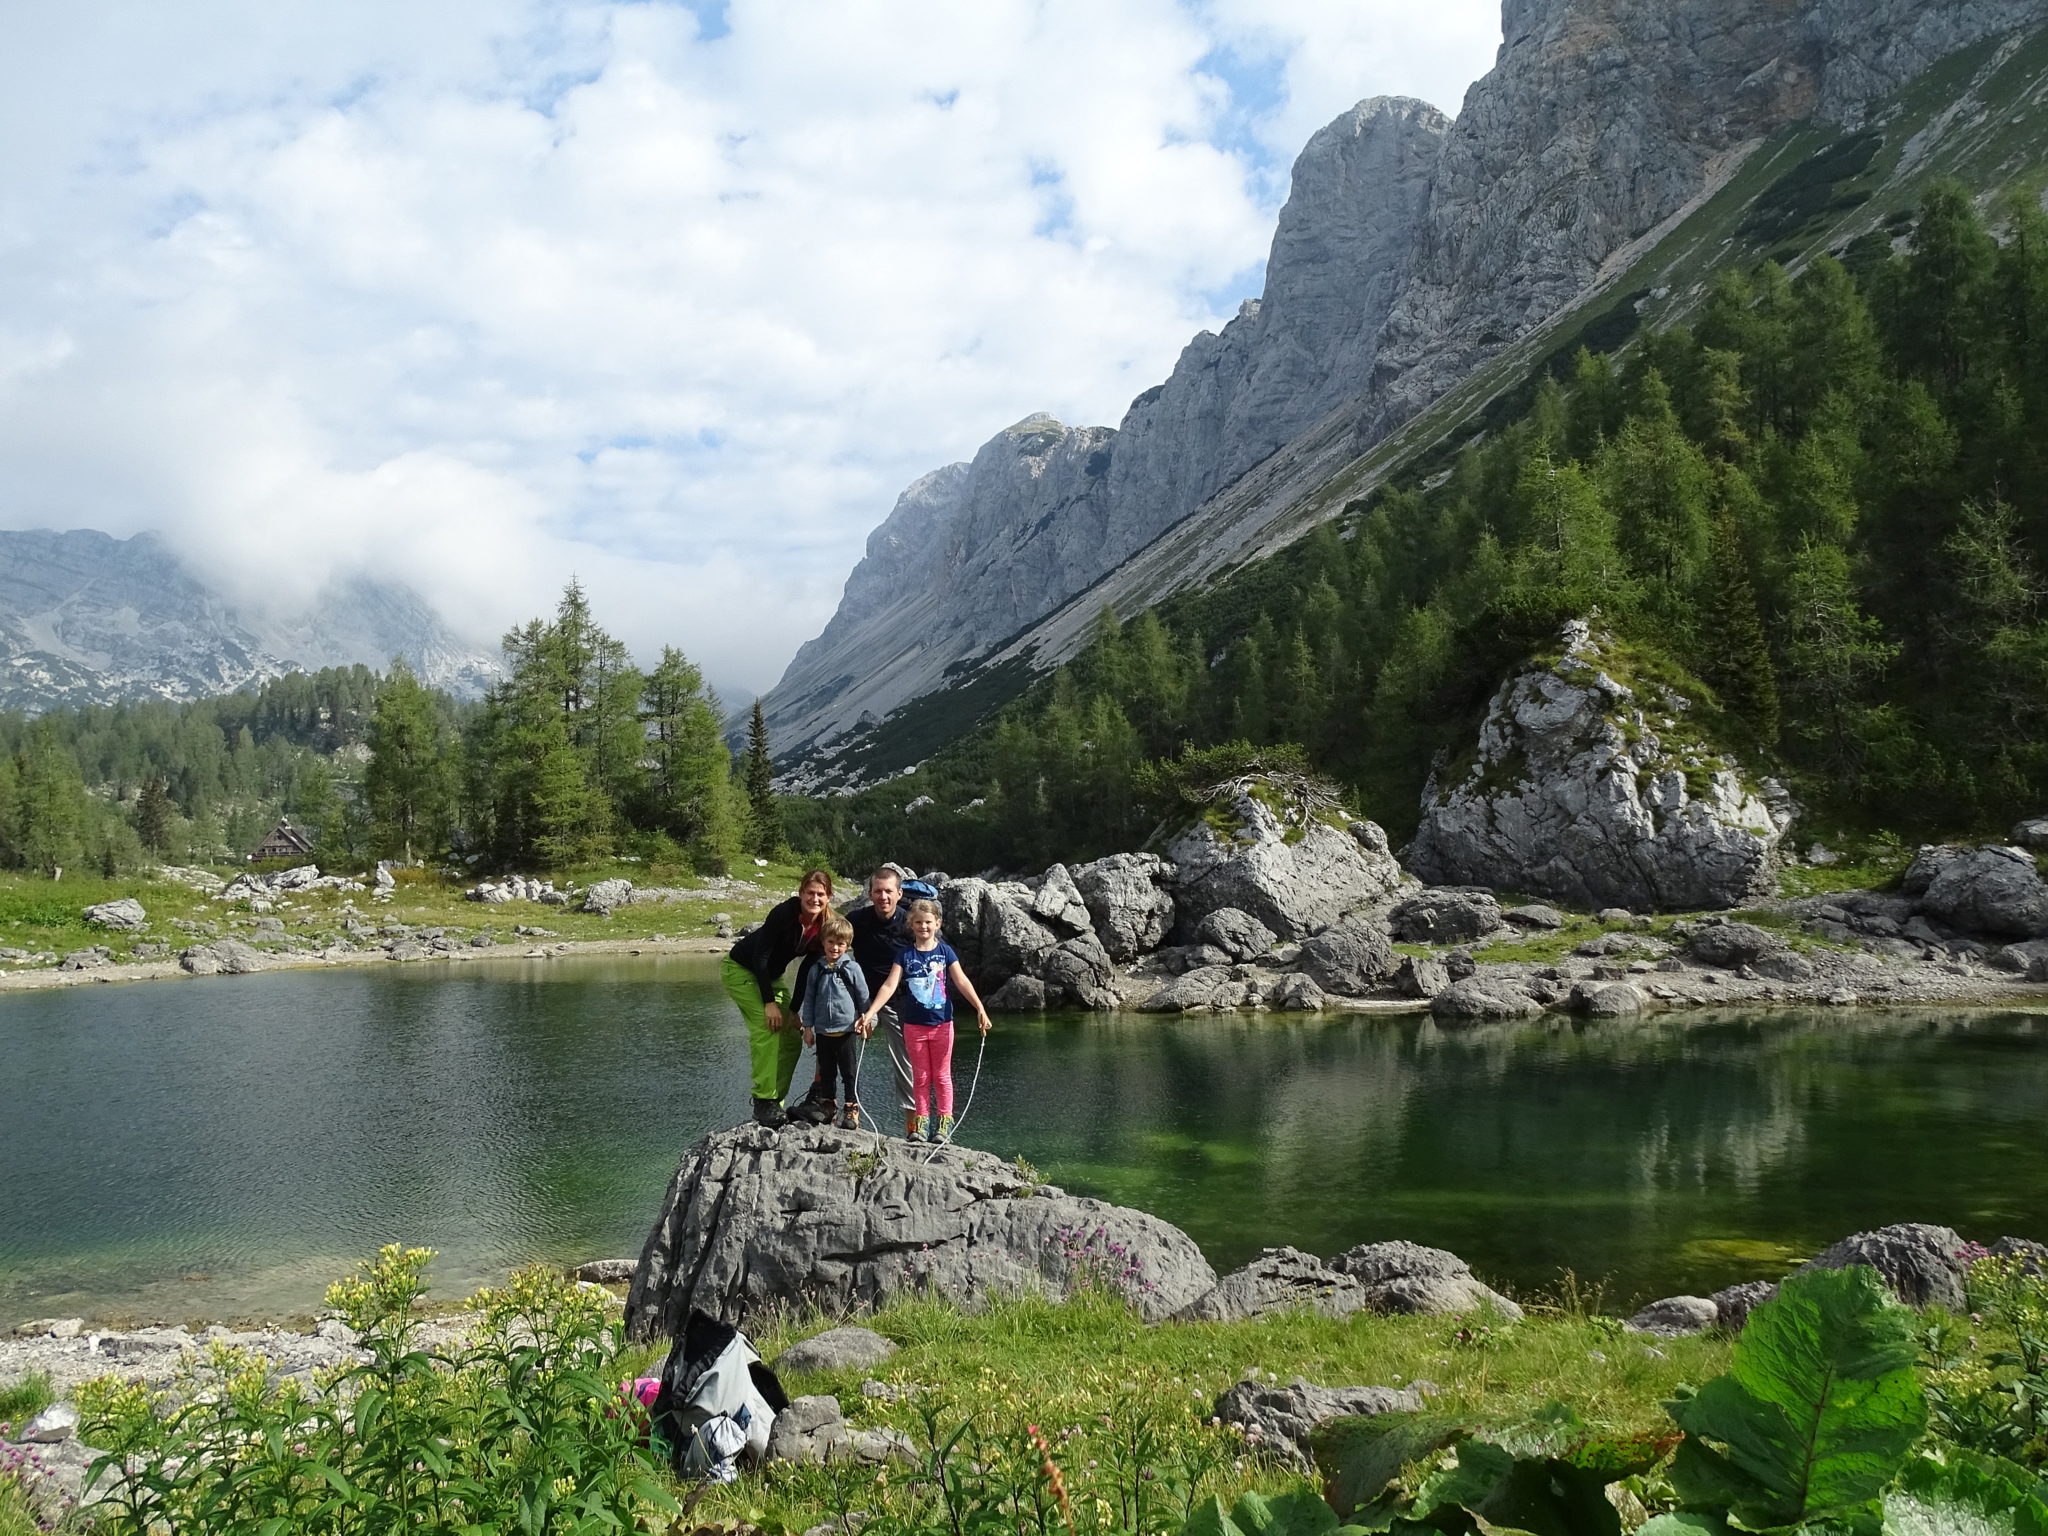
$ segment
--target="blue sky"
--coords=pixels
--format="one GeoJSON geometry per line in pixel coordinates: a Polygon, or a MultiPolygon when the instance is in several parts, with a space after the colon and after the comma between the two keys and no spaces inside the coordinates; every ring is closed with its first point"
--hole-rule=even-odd
{"type": "Polygon", "coordinates": [[[1425,11],[1380,0],[703,0],[618,3],[356,0],[345,6],[226,0],[77,0],[16,10],[0,72],[0,524],[161,531],[231,587],[285,601],[333,571],[405,575],[461,627],[486,638],[546,607],[572,571],[641,655],[678,643],[717,677],[761,689],[826,618],[867,536],[905,484],[1034,411],[1113,425],[1132,396],[1164,377],[1183,344],[1255,294],[1292,155],[1314,129],[1371,93],[1419,95],[1450,112],[1499,45],[1497,3],[1448,0],[1425,11]]]}

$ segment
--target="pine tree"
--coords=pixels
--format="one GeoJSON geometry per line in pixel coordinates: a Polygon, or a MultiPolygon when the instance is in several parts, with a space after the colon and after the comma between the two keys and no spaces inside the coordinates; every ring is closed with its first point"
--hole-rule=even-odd
{"type": "MultiPolygon", "coordinates": [[[[1701,652],[1698,667],[1705,680],[1716,689],[1726,710],[1740,722],[1758,745],[1768,748],[1776,744],[1781,730],[1781,697],[1766,630],[1749,573],[1749,564],[1735,513],[1730,506],[1743,492],[1724,490],[1721,507],[1714,522],[1712,551],[1700,609],[1701,652]]],[[[1729,480],[1739,477],[1741,471],[1728,467],[1722,473],[1729,480]]]]}
{"type": "Polygon", "coordinates": [[[784,838],[773,785],[774,769],[765,717],[758,697],[751,708],[745,757],[745,785],[750,817],[749,846],[757,856],[772,857],[780,851],[784,838]]]}
{"type": "Polygon", "coordinates": [[[397,658],[379,695],[369,729],[370,756],[364,771],[364,791],[369,804],[373,842],[378,852],[413,862],[417,852],[432,851],[443,840],[449,792],[447,753],[432,696],[419,682],[402,658],[397,658]]]}
{"type": "Polygon", "coordinates": [[[151,773],[144,780],[137,798],[135,825],[138,837],[143,846],[152,853],[163,854],[168,850],[175,809],[170,798],[168,780],[160,773],[151,773]]]}
{"type": "Polygon", "coordinates": [[[16,825],[12,841],[18,866],[54,876],[79,864],[84,854],[83,839],[86,808],[85,788],[72,752],[60,742],[51,721],[38,721],[17,760],[15,803],[16,825]]]}

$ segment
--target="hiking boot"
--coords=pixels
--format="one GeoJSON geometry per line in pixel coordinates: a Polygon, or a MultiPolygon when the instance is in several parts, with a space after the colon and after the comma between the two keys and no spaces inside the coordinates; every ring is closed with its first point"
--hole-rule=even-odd
{"type": "Polygon", "coordinates": [[[931,1131],[932,1124],[930,1116],[921,1114],[915,1117],[915,1129],[907,1136],[908,1140],[915,1142],[928,1142],[932,1140],[931,1131]]]}
{"type": "Polygon", "coordinates": [[[757,1124],[771,1128],[780,1128],[787,1123],[787,1118],[780,1100],[773,1098],[763,1098],[755,1097],[753,1101],[753,1120],[757,1124]]]}
{"type": "Polygon", "coordinates": [[[838,1123],[841,1128],[852,1130],[861,1130],[861,1106],[857,1103],[847,1103],[838,1123]]]}
{"type": "Polygon", "coordinates": [[[904,1111],[904,1138],[909,1141],[915,1141],[918,1136],[918,1115],[913,1111],[904,1111]]]}
{"type": "Polygon", "coordinates": [[[950,1114],[941,1114],[938,1118],[937,1130],[936,1135],[932,1137],[933,1142],[950,1143],[952,1139],[954,1123],[954,1117],[950,1114]]]}

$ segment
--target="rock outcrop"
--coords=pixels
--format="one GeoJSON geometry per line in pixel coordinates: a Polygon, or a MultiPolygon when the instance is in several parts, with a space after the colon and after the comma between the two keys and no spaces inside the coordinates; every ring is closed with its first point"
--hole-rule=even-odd
{"type": "Polygon", "coordinates": [[[1348,1316],[1362,1310],[1393,1314],[1455,1314],[1490,1310],[1505,1320],[1520,1320],[1522,1311],[1514,1302],[1478,1281],[1464,1261],[1449,1252],[1404,1241],[1361,1244],[1326,1262],[1290,1247],[1269,1248],[1190,1303],[1178,1316],[1182,1321],[1239,1321],[1275,1312],[1306,1309],[1331,1317],[1348,1316]]]}
{"type": "Polygon", "coordinates": [[[936,1294],[973,1307],[991,1293],[1017,1294],[1033,1288],[1058,1299],[1079,1286],[1111,1286],[1151,1319],[1175,1312],[1216,1283],[1213,1270],[1184,1232],[1142,1212],[1068,1195],[1056,1187],[1034,1182],[994,1156],[957,1147],[923,1148],[869,1133],[797,1126],[777,1132],[747,1125],[709,1134],[685,1155],[644,1248],[627,1302],[627,1325],[636,1339],[674,1334],[693,1306],[730,1321],[804,1304],[841,1316],[910,1295],[936,1294]]]}
{"type": "Polygon", "coordinates": [[[1164,859],[1148,854],[1114,854],[1076,869],[1074,880],[1090,916],[1096,936],[1114,962],[1125,963],[1162,945],[1176,924],[1176,907],[1168,889],[1174,870],[1164,859]]]}
{"type": "Polygon", "coordinates": [[[1561,656],[1504,682],[1489,706],[1474,758],[1434,777],[1424,794],[1421,823],[1405,860],[1423,879],[1446,885],[1481,884],[1538,892],[1589,909],[1617,904],[1634,910],[1696,910],[1735,906],[1765,896],[1774,888],[1777,850],[1790,819],[1767,785],[1753,782],[1732,757],[1693,737],[1685,719],[1689,701],[1655,682],[1622,680],[1627,671],[1613,643],[1577,620],[1566,626],[1561,656]]]}
{"type": "Polygon", "coordinates": [[[1364,1417],[1390,1412],[1416,1412],[1425,1406],[1420,1391],[1364,1386],[1329,1388],[1315,1386],[1297,1375],[1285,1386],[1249,1378],[1229,1387],[1216,1401],[1212,1412],[1219,1421],[1243,1428],[1248,1444],[1308,1472],[1313,1467],[1311,1437],[1317,1425],[1337,1416],[1364,1417]]]}
{"type": "Polygon", "coordinates": [[[1168,855],[1176,867],[1173,889],[1182,927],[1194,934],[1209,915],[1228,908],[1247,913],[1281,939],[1300,940],[1322,931],[1346,913],[1384,900],[1403,886],[1407,877],[1386,848],[1384,835],[1374,824],[1334,819],[1260,782],[1229,789],[1211,811],[1191,823],[1169,846],[1168,855]]]}

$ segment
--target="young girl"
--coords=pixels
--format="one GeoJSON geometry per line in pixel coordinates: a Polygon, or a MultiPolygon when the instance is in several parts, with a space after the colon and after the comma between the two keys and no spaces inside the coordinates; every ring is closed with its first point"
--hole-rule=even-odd
{"type": "Polygon", "coordinates": [[[974,1009],[984,1036],[991,1029],[990,1017],[954,951],[939,938],[941,914],[937,903],[920,899],[910,905],[907,925],[912,943],[898,951],[895,964],[857,1024],[864,1037],[872,1032],[877,1014],[902,990],[897,1007],[914,1076],[913,1095],[917,1119],[912,1140],[949,1141],[953,1129],[951,1062],[954,1036],[952,991],[956,989],[974,1009]]]}

